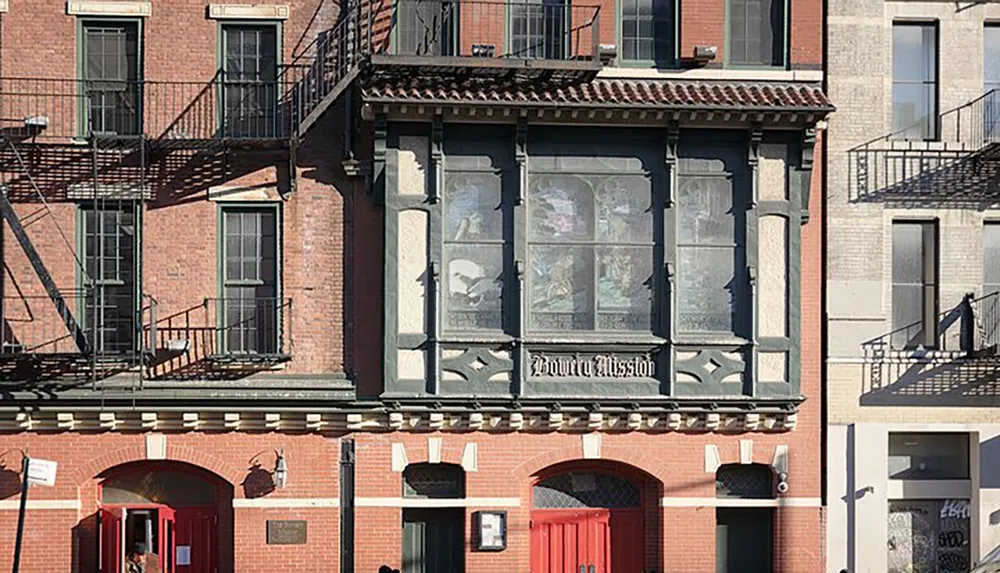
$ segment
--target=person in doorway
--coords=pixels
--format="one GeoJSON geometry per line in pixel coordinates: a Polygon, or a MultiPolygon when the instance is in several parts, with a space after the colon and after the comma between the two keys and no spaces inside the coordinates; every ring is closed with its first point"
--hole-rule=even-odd
{"type": "Polygon", "coordinates": [[[145,550],[137,546],[128,553],[126,557],[126,573],[145,573],[145,550]]]}

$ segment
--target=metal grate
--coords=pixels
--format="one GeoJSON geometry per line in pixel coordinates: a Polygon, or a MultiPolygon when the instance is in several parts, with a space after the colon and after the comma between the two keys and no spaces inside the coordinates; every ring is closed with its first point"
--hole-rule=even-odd
{"type": "Polygon", "coordinates": [[[774,497],[773,472],[769,466],[758,464],[743,465],[739,464],[722,465],[716,473],[716,495],[720,498],[767,499],[774,497]]]}
{"type": "Polygon", "coordinates": [[[464,471],[460,466],[449,464],[413,464],[408,466],[404,472],[404,482],[403,489],[404,497],[429,498],[460,498],[464,496],[464,471]]]}
{"type": "Polygon", "coordinates": [[[638,487],[626,479],[609,474],[593,473],[568,473],[547,478],[533,487],[533,508],[540,509],[580,508],[598,508],[619,509],[640,507],[640,495],[638,487]]]}

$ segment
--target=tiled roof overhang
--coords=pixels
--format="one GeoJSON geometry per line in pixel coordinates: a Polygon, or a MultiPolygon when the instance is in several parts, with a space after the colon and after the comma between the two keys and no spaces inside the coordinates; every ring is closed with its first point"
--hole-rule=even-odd
{"type": "Polygon", "coordinates": [[[602,79],[579,85],[549,87],[532,84],[512,85],[439,84],[391,82],[370,83],[362,89],[362,97],[366,103],[434,105],[449,106],[464,105],[511,106],[516,107],[613,108],[650,109],[668,111],[795,113],[823,116],[835,109],[818,84],[798,82],[732,82],[677,80],[602,79]]]}

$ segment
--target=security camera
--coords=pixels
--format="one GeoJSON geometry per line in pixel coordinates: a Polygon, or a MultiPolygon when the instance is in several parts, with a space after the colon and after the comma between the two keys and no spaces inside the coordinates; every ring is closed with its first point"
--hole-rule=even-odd
{"type": "Polygon", "coordinates": [[[778,483],[776,489],[779,494],[785,494],[789,490],[788,477],[787,473],[784,472],[780,472],[777,477],[778,477],[778,483]]]}

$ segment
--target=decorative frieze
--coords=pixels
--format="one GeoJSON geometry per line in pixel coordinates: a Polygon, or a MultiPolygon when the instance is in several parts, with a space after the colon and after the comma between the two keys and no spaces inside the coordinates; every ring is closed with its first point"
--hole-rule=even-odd
{"type": "Polygon", "coordinates": [[[213,19],[250,19],[273,20],[283,20],[289,18],[290,13],[290,9],[288,5],[242,4],[211,4],[209,7],[209,17],[213,19]]]}
{"type": "Polygon", "coordinates": [[[784,432],[793,430],[797,423],[797,413],[793,411],[690,411],[596,411],[535,408],[529,411],[461,409],[447,412],[438,410],[399,411],[275,412],[243,411],[224,412],[208,411],[104,411],[18,412],[0,413],[0,432],[56,431],[111,432],[161,431],[178,432],[272,431],[311,432],[316,433],[354,431],[533,432],[663,432],[674,431],[732,433],[749,431],[784,432]]]}

